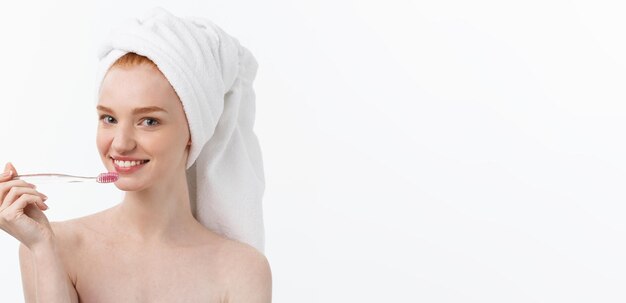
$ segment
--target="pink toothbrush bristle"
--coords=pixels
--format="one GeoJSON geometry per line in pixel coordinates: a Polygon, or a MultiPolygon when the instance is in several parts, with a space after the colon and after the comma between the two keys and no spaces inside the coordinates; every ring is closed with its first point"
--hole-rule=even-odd
{"type": "Polygon", "coordinates": [[[102,173],[98,176],[96,181],[99,183],[111,183],[117,181],[119,177],[119,174],[116,172],[109,172],[105,173],[102,173]]]}

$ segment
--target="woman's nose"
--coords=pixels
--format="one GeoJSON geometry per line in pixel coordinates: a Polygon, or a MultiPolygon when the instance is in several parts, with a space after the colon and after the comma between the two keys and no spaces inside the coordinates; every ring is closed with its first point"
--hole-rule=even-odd
{"type": "Polygon", "coordinates": [[[122,153],[133,150],[136,145],[134,138],[134,134],[130,131],[121,129],[123,128],[118,128],[117,132],[116,132],[112,142],[112,148],[116,150],[117,152],[122,153]]]}

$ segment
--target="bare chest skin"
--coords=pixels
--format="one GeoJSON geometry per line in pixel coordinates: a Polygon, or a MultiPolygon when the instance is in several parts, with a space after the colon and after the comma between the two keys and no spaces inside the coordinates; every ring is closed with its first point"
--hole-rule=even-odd
{"type": "Polygon", "coordinates": [[[83,229],[71,252],[66,249],[63,253],[70,276],[74,283],[81,302],[97,303],[120,302],[225,302],[224,268],[220,268],[218,249],[213,245],[176,246],[160,244],[149,244],[143,245],[124,240],[117,237],[83,229]]]}

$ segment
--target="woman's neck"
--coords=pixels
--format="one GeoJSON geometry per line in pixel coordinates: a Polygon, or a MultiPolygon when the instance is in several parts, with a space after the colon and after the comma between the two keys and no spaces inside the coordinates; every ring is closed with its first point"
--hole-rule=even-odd
{"type": "Polygon", "coordinates": [[[126,192],[124,200],[114,208],[112,214],[115,227],[127,237],[136,243],[148,244],[165,243],[175,244],[194,243],[191,237],[200,227],[200,223],[193,217],[189,200],[189,194],[185,174],[181,177],[173,178],[167,182],[168,186],[154,186],[142,191],[126,192]]]}

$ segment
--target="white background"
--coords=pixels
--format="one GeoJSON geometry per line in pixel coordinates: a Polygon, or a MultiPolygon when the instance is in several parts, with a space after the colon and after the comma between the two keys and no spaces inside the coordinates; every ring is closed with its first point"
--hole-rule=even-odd
{"type": "MultiPolygon", "coordinates": [[[[51,172],[92,175],[103,171],[94,141],[97,121],[94,99],[97,42],[122,18],[137,16],[148,7],[159,4],[179,16],[200,15],[211,19],[251,50],[258,60],[256,131],[262,147],[267,184],[264,202],[266,229],[266,254],[272,267],[274,302],[626,302],[625,218],[626,146],[626,91],[626,10],[620,1],[335,1],[117,1],[26,1],[5,3],[0,11],[0,165],[10,160],[20,173],[51,172]]],[[[123,195],[114,186],[97,184],[46,184],[38,189],[49,196],[47,216],[54,222],[82,216],[116,205],[123,195]]],[[[17,251],[18,241],[4,232],[0,233],[0,302],[23,301],[17,251]]]]}

